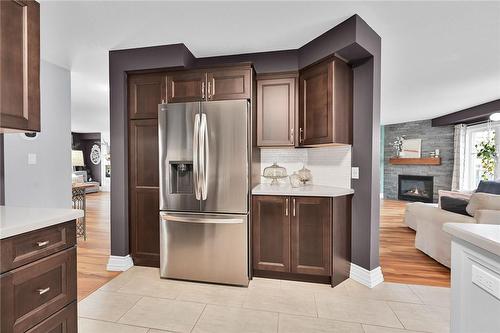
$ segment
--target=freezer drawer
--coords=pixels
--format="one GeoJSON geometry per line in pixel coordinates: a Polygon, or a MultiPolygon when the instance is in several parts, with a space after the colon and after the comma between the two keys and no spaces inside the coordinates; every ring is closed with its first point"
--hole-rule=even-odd
{"type": "Polygon", "coordinates": [[[162,212],[160,216],[160,277],[197,281],[248,286],[248,215],[184,213],[162,212]]]}

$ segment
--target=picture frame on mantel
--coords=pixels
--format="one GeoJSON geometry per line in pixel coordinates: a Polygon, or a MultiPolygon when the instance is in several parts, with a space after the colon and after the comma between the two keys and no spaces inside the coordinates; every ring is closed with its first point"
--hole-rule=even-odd
{"type": "Polygon", "coordinates": [[[401,156],[399,157],[406,158],[420,158],[421,156],[421,139],[404,139],[402,143],[402,147],[401,156]]]}

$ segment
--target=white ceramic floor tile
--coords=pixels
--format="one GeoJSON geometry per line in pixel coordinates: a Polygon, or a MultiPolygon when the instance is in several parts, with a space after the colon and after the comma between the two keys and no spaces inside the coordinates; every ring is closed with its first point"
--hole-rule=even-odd
{"type": "Polygon", "coordinates": [[[138,302],[119,320],[120,323],[141,326],[163,330],[181,332],[190,332],[206,305],[198,303],[188,302],[157,298],[145,297],[138,302]]]}
{"type": "Polygon", "coordinates": [[[116,321],[124,314],[135,305],[137,301],[141,298],[141,296],[102,291],[96,291],[78,303],[78,315],[81,317],[110,321],[116,321]]]}
{"type": "Polygon", "coordinates": [[[381,283],[373,288],[369,288],[353,280],[347,279],[343,285],[347,295],[358,298],[367,298],[377,300],[415,303],[422,304],[421,300],[406,284],[392,283],[381,283]]]}
{"type": "Polygon", "coordinates": [[[327,291],[335,289],[333,288],[332,288],[330,284],[326,284],[314,283],[295,281],[285,280],[281,280],[281,284],[280,288],[285,291],[290,290],[295,291],[299,290],[306,291],[312,291],[310,292],[319,291],[317,292],[323,291],[327,291]]]}
{"type": "Polygon", "coordinates": [[[280,289],[281,285],[281,280],[264,278],[254,277],[249,283],[248,289],[280,289]]]}
{"type": "Polygon", "coordinates": [[[450,307],[451,297],[451,292],[450,288],[419,285],[409,285],[409,288],[413,290],[422,301],[424,304],[440,306],[445,307],[450,307]]]}
{"type": "Polygon", "coordinates": [[[78,318],[78,332],[81,333],[149,333],[147,328],[138,327],[115,323],[84,318],[78,318]]]}
{"type": "Polygon", "coordinates": [[[333,294],[320,294],[316,293],[316,300],[319,317],[352,322],[385,326],[389,327],[402,328],[402,326],[398,319],[387,303],[383,301],[351,297],[349,296],[341,296],[333,294]]]}
{"type": "Polygon", "coordinates": [[[313,292],[307,292],[300,290],[295,291],[289,290],[274,289],[267,288],[269,289],[252,289],[248,290],[248,294],[243,306],[244,308],[292,314],[303,315],[316,317],[317,315],[316,306],[313,292]]]}
{"type": "Polygon", "coordinates": [[[207,305],[202,315],[193,329],[193,333],[231,333],[235,332],[240,333],[276,333],[278,325],[278,314],[273,312],[259,311],[240,308],[212,305],[207,305]]]}
{"type": "Polygon", "coordinates": [[[179,295],[176,299],[179,300],[222,305],[234,306],[241,307],[247,295],[248,289],[241,287],[236,287],[213,285],[209,284],[199,285],[185,286],[181,291],[179,295]]]}
{"type": "Polygon", "coordinates": [[[366,325],[362,325],[365,333],[421,333],[421,332],[402,329],[391,328],[379,326],[366,325]]]}
{"type": "Polygon", "coordinates": [[[327,319],[281,314],[279,316],[279,333],[327,333],[332,332],[339,333],[343,332],[348,333],[357,333],[355,332],[364,333],[361,324],[338,321],[327,319]]]}
{"type": "Polygon", "coordinates": [[[107,291],[115,291],[121,288],[127,283],[132,280],[136,278],[151,279],[151,280],[159,278],[159,270],[160,269],[156,268],[137,266],[133,266],[128,270],[121,273],[110,281],[100,288],[100,290],[107,291]]]}
{"type": "Polygon", "coordinates": [[[155,329],[151,329],[146,333],[175,333],[171,331],[169,331],[159,330],[155,329]]]}
{"type": "Polygon", "coordinates": [[[445,307],[440,307],[429,305],[422,305],[406,303],[390,302],[389,304],[399,319],[406,329],[419,331],[441,333],[449,332],[450,322],[450,310],[445,307]]]}
{"type": "Polygon", "coordinates": [[[152,278],[148,276],[140,276],[132,279],[123,285],[117,292],[124,293],[160,298],[176,299],[184,289],[188,289],[196,285],[196,283],[192,283],[174,280],[162,279],[159,276],[152,278]]]}

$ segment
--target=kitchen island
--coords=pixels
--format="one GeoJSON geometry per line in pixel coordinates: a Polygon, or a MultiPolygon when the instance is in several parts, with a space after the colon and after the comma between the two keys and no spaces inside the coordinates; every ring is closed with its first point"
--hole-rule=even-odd
{"type": "Polygon", "coordinates": [[[253,275],[261,277],[285,279],[324,283],[328,283],[334,286],[348,278],[350,274],[351,254],[351,215],[352,189],[317,185],[307,185],[295,188],[284,184],[277,185],[265,184],[260,184],[252,189],[252,243],[253,275]]]}
{"type": "Polygon", "coordinates": [[[1,326],[1,332],[48,332],[61,328],[65,328],[67,332],[77,332],[77,309],[76,302],[77,296],[76,251],[76,228],[75,219],[83,217],[83,211],[71,209],[55,209],[0,206],[0,246],[1,326]]]}
{"type": "Polygon", "coordinates": [[[498,332],[500,324],[500,225],[450,223],[446,223],[442,229],[452,236],[452,250],[451,265],[452,277],[451,286],[452,290],[451,301],[451,332],[498,332]]]}

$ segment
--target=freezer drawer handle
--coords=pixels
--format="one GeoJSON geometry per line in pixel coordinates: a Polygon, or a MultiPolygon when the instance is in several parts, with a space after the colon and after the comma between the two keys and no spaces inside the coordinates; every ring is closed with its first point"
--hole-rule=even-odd
{"type": "Polygon", "coordinates": [[[219,219],[211,218],[195,217],[191,217],[174,215],[166,214],[167,215],[162,215],[162,219],[168,221],[176,222],[197,223],[202,223],[206,224],[210,223],[215,224],[241,224],[243,223],[243,219],[219,219]]]}

